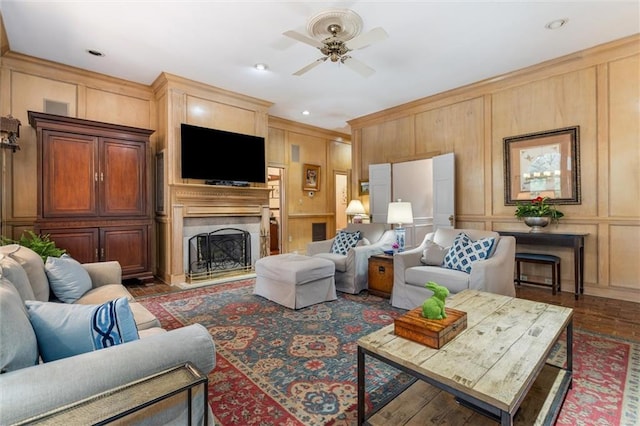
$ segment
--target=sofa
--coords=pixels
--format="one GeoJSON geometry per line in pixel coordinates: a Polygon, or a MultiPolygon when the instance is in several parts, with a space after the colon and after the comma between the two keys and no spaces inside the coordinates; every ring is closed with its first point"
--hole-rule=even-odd
{"type": "MultiPolygon", "coordinates": [[[[15,245],[0,246],[0,424],[14,424],[160,372],[174,366],[189,362],[207,376],[215,367],[215,345],[206,328],[197,324],[169,331],[163,330],[158,320],[146,308],[136,301],[121,283],[122,270],[118,262],[80,264],[70,259],[48,259],[46,264],[40,256],[28,248],[15,245]],[[86,321],[85,312],[107,312],[117,319],[114,333],[103,339],[104,348],[86,350],[85,344],[90,338],[83,335],[96,329],[96,316],[86,321]],[[61,301],[77,288],[81,288],[76,301],[61,301]],[[56,262],[76,263],[69,268],[55,268],[56,262]],[[58,275],[61,270],[73,270],[76,275],[58,275]],[[113,311],[97,308],[114,307],[113,311]],[[88,276],[90,288],[85,291],[88,276]]],[[[188,404],[183,394],[145,408],[126,419],[128,424],[186,424],[188,404]]],[[[203,407],[201,386],[191,401],[195,424],[203,424],[205,409],[208,416],[208,424],[214,424],[210,406],[203,407]]]]}
{"type": "Polygon", "coordinates": [[[396,241],[395,231],[388,229],[388,225],[374,223],[376,224],[349,224],[341,232],[352,234],[359,233],[360,238],[357,244],[350,248],[344,253],[336,253],[331,251],[336,237],[326,240],[312,242],[307,244],[307,255],[331,260],[335,265],[335,286],[337,291],[353,294],[357,294],[368,287],[368,260],[371,255],[378,254],[391,249],[392,244],[396,241]]]}
{"type": "Polygon", "coordinates": [[[500,236],[498,232],[470,229],[458,229],[438,228],[435,232],[429,233],[418,247],[394,255],[394,282],[391,300],[392,306],[404,309],[412,309],[420,305],[434,293],[425,287],[426,282],[432,281],[448,288],[451,295],[467,289],[472,289],[515,297],[514,275],[515,249],[515,238],[510,236],[500,236]],[[477,258],[465,258],[469,245],[473,245],[485,244],[478,254],[470,250],[477,258]],[[448,259],[444,259],[452,246],[460,249],[448,259]]]}

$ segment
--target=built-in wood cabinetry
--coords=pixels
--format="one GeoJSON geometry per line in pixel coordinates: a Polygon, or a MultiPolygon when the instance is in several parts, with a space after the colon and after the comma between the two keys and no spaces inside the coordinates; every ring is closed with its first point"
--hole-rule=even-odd
{"type": "Polygon", "coordinates": [[[35,112],[29,112],[29,123],[37,130],[38,154],[38,209],[35,227],[38,232],[51,235],[53,241],[80,262],[118,260],[123,268],[123,279],[134,278],[145,280],[152,278],[150,248],[151,223],[150,208],[150,194],[147,165],[149,136],[154,132],[150,130],[35,112]]]}

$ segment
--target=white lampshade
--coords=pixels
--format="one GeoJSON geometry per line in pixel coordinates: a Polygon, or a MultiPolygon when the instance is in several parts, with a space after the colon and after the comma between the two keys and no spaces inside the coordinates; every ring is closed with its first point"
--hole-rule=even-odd
{"type": "Polygon", "coordinates": [[[402,202],[399,198],[397,202],[390,202],[388,205],[387,223],[392,224],[397,224],[401,226],[402,224],[413,223],[413,217],[411,203],[409,202],[402,202]]]}
{"type": "Polygon", "coordinates": [[[346,215],[355,215],[366,214],[366,211],[363,205],[360,200],[354,200],[351,200],[345,211],[346,215]]]}

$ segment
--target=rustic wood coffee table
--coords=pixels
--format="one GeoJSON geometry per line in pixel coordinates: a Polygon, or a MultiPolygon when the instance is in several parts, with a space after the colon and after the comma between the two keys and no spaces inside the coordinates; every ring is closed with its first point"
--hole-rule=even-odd
{"type": "MultiPolygon", "coordinates": [[[[393,323],[358,340],[358,424],[364,424],[375,412],[365,413],[365,355],[369,355],[410,374],[445,392],[452,394],[460,405],[471,408],[505,425],[512,425],[519,409],[528,417],[515,423],[553,425],[572,381],[572,349],[573,331],[572,324],[573,310],[568,308],[467,289],[447,300],[448,307],[467,312],[468,328],[440,349],[435,349],[395,335],[393,323]],[[554,345],[566,329],[567,345],[566,366],[550,366],[546,361],[554,345]],[[549,384],[542,399],[533,401],[542,405],[533,409],[523,402],[538,379],[542,380],[549,384]]],[[[394,417],[387,414],[386,421],[394,417]]]]}

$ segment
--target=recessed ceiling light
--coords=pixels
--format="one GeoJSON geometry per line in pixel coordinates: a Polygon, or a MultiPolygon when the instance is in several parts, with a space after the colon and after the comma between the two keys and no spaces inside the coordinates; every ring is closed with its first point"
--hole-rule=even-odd
{"type": "Polygon", "coordinates": [[[101,52],[97,50],[92,49],[88,49],[87,52],[88,53],[94,56],[100,57],[104,57],[105,56],[104,53],[101,52]]]}
{"type": "Polygon", "coordinates": [[[310,115],[310,112],[308,110],[304,110],[303,112],[302,110],[302,115],[310,115]]]}
{"type": "Polygon", "coordinates": [[[264,71],[268,69],[268,66],[266,64],[262,63],[258,63],[254,65],[254,68],[261,71],[264,71]]]}
{"type": "Polygon", "coordinates": [[[545,28],[552,30],[558,29],[566,25],[569,19],[565,18],[561,18],[563,19],[558,19],[550,22],[545,25],[545,28]]]}

